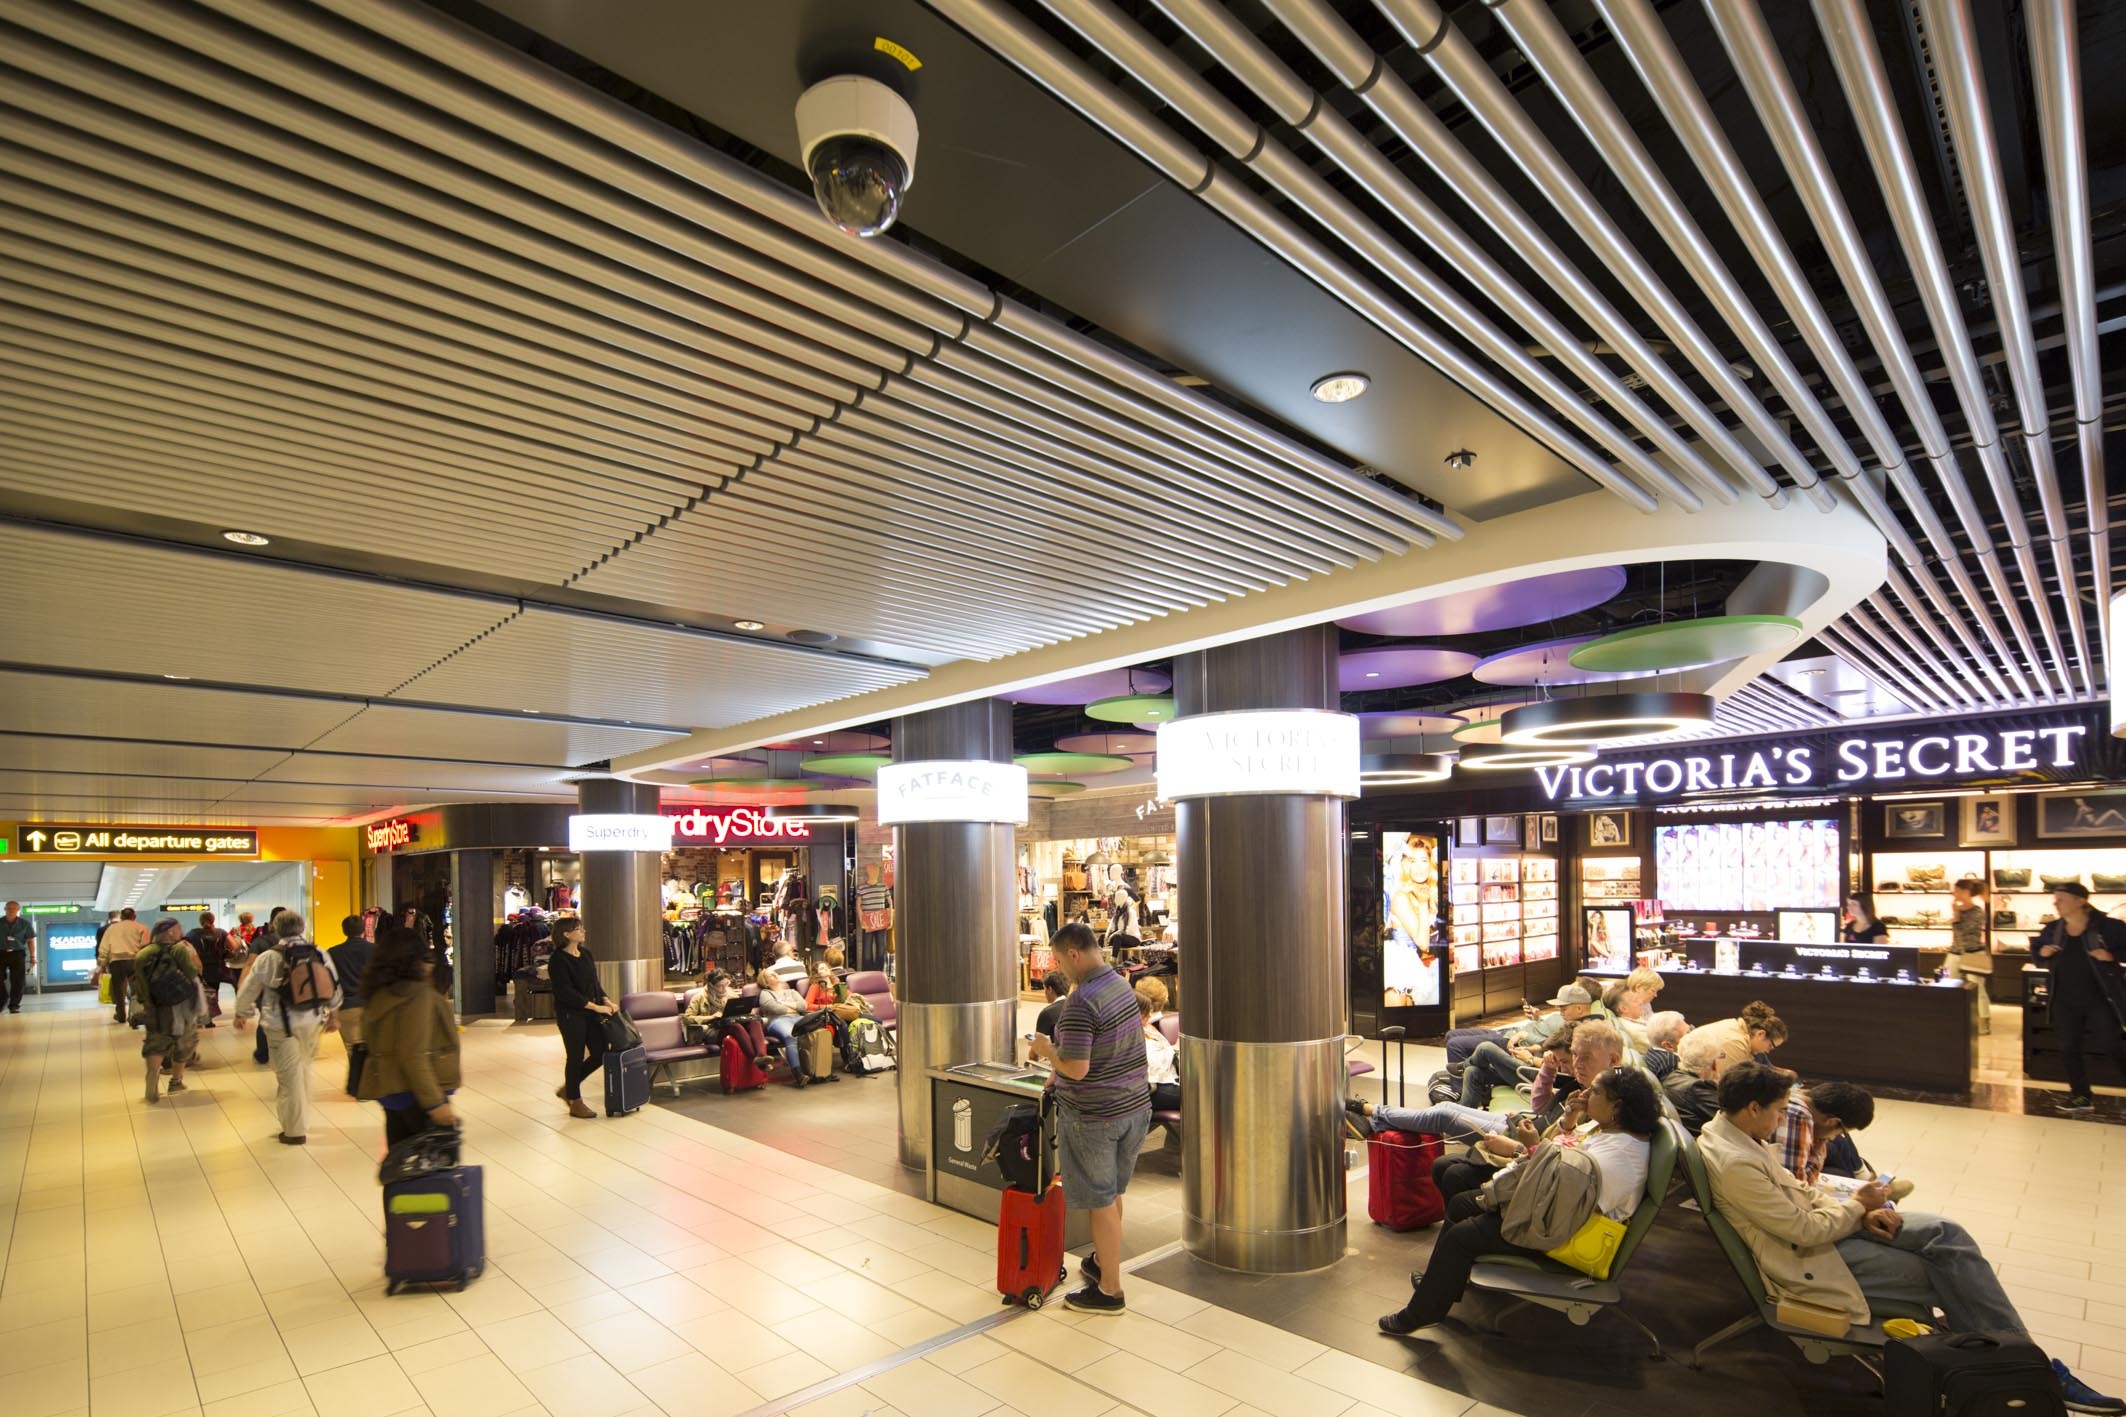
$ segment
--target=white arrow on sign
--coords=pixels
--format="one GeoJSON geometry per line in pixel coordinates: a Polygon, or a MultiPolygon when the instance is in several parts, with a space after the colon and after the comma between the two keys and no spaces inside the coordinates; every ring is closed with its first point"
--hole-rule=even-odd
{"type": "Polygon", "coordinates": [[[45,833],[38,831],[34,831],[26,835],[25,840],[35,849],[39,849],[47,838],[45,833]]]}

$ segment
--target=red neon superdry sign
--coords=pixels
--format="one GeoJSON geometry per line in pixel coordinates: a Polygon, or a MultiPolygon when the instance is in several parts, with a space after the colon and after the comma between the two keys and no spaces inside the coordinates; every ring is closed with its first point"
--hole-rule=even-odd
{"type": "Polygon", "coordinates": [[[710,842],[720,845],[739,842],[808,840],[812,834],[810,823],[777,820],[752,807],[736,807],[727,809],[691,809],[683,812],[668,811],[663,814],[674,822],[675,841],[710,842]]]}
{"type": "Polygon", "coordinates": [[[386,852],[407,846],[417,838],[417,824],[406,819],[393,819],[366,827],[365,838],[367,848],[373,852],[386,852]]]}

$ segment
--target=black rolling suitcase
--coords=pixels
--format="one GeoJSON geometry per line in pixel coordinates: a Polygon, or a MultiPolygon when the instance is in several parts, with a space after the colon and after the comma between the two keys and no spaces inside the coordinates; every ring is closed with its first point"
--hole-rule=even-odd
{"type": "Polygon", "coordinates": [[[648,1102],[650,1093],[649,1067],[645,1048],[638,1046],[621,1050],[607,1050],[603,1060],[605,1112],[608,1117],[620,1116],[638,1110],[648,1102]]]}
{"type": "Polygon", "coordinates": [[[1887,1343],[1884,1352],[1885,1417],[2065,1417],[2067,1410],[2059,1383],[2045,1354],[2023,1334],[1967,1332],[1931,1334],[1887,1343]]]}

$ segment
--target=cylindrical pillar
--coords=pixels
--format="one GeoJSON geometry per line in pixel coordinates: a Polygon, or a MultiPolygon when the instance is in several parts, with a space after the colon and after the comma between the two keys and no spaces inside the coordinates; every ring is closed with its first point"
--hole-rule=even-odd
{"type": "MultiPolygon", "coordinates": [[[[1014,1057],[1013,1038],[1017,1010],[1015,836],[1009,823],[925,822],[895,826],[895,908],[900,1160],[905,1167],[923,1168],[930,1148],[930,1068],[972,1061],[1009,1061],[1014,1057]]],[[[898,720],[893,731],[895,762],[960,761],[1010,762],[1013,756],[1012,705],[999,701],[975,701],[924,712],[898,720]]]]}
{"type": "MultiPolygon", "coordinates": [[[[617,1003],[623,994],[661,990],[665,979],[659,873],[662,859],[657,852],[595,851],[582,854],[582,889],[586,947],[596,960],[600,980],[609,997],[617,1003]]],[[[657,815],[661,806],[658,786],[611,778],[578,779],[579,810],[585,814],[624,814],[657,815]]]]}
{"type": "MultiPolygon", "coordinates": [[[[1209,795],[1176,802],[1181,951],[1188,986],[1181,991],[1183,1114],[1184,1241],[1193,1254],[1221,1267],[1255,1273],[1287,1273],[1322,1267],[1340,1259],[1345,1243],[1344,1105],[1345,879],[1342,800],[1319,794],[1209,795]]],[[[1176,663],[1177,716],[1262,709],[1334,709],[1338,706],[1337,631],[1326,625],[1182,656],[1176,663]]],[[[1232,791],[1247,794],[1248,783],[1236,777],[1232,791]]]]}
{"type": "Polygon", "coordinates": [[[495,853],[487,850],[451,852],[454,986],[456,1012],[466,1015],[492,1014],[495,1008],[495,853]]]}

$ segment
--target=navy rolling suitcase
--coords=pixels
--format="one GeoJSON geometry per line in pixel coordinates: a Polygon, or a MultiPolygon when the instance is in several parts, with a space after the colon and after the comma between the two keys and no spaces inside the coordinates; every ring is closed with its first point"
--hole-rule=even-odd
{"type": "Polygon", "coordinates": [[[2067,1410],[2058,1380],[2042,1350],[2022,1334],[1965,1332],[1932,1334],[1885,1345],[1882,1370],[1886,1417],[2065,1417],[2067,1410]]]}
{"type": "Polygon", "coordinates": [[[395,1294],[402,1286],[412,1284],[455,1284],[461,1291],[484,1270],[484,1208],[482,1170],[477,1166],[459,1166],[410,1180],[394,1182],[384,1187],[387,1294],[395,1294]]]}
{"type": "Polygon", "coordinates": [[[649,1068],[646,1051],[642,1046],[621,1050],[608,1050],[604,1056],[605,1113],[609,1117],[620,1116],[638,1110],[648,1102],[650,1093],[649,1068]]]}

